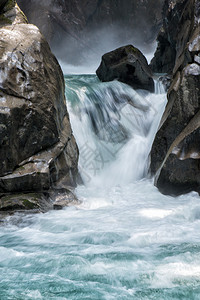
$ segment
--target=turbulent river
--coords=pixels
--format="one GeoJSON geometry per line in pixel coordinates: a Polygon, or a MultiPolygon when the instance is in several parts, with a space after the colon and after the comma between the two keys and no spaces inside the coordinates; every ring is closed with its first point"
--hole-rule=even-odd
{"type": "Polygon", "coordinates": [[[200,202],[196,192],[175,198],[160,194],[148,176],[149,152],[167,99],[160,86],[156,84],[156,95],[141,91],[135,91],[126,85],[118,82],[100,83],[95,75],[65,75],[67,103],[73,129],[80,151],[79,167],[84,185],[77,186],[76,193],[82,202],[79,206],[67,208],[61,211],[51,211],[45,214],[21,216],[17,215],[7,218],[0,231],[0,300],[14,299],[97,300],[128,299],[139,300],[200,299],[200,202]]]}

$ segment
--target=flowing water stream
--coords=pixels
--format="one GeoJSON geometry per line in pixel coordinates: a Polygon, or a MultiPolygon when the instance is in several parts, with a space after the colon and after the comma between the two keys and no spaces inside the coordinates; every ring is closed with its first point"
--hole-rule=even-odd
{"type": "Polygon", "coordinates": [[[198,194],[192,193],[175,198],[160,194],[148,177],[149,153],[167,99],[161,87],[157,84],[157,94],[152,94],[142,91],[135,91],[126,85],[118,82],[100,83],[95,75],[70,75],[65,77],[69,112],[74,133],[80,149],[80,173],[85,184],[77,187],[76,194],[83,201],[80,206],[67,208],[61,211],[51,211],[45,214],[23,216],[17,215],[8,218],[1,227],[0,236],[0,300],[12,299],[101,300],[129,299],[138,300],[200,299],[200,204],[198,194]]]}

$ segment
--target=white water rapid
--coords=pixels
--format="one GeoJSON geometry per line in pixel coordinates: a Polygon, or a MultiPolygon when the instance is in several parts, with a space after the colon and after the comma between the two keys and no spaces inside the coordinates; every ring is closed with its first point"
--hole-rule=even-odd
{"type": "Polygon", "coordinates": [[[124,185],[146,177],[148,172],[149,162],[149,155],[152,143],[160,121],[166,102],[166,96],[162,87],[161,83],[155,80],[156,94],[152,94],[141,90],[136,92],[132,88],[125,84],[115,81],[107,83],[100,83],[96,77],[92,75],[78,76],[72,76],[65,76],[66,80],[68,105],[72,126],[80,151],[80,156],[79,167],[83,180],[86,185],[99,186],[109,186],[124,185]]]}
{"type": "Polygon", "coordinates": [[[74,134],[79,145],[80,153],[80,171],[85,185],[77,186],[76,193],[82,204],[76,207],[69,207],[61,211],[51,211],[45,214],[21,216],[17,214],[7,218],[0,231],[0,300],[16,299],[76,300],[200,300],[200,206],[199,197],[195,192],[175,198],[161,195],[148,177],[149,153],[166,101],[166,95],[157,87],[157,94],[152,94],[142,91],[135,91],[126,85],[118,82],[100,83],[94,75],[70,75],[65,77],[67,102],[74,134]]]}

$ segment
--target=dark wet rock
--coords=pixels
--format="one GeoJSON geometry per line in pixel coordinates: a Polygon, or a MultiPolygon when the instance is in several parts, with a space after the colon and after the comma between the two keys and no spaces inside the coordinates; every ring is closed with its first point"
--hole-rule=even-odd
{"type": "Polygon", "coordinates": [[[161,82],[164,87],[164,88],[166,92],[168,91],[171,84],[171,80],[172,80],[171,76],[167,75],[161,75],[163,76],[159,76],[158,80],[161,82]]]}
{"type": "Polygon", "coordinates": [[[135,89],[144,89],[153,92],[154,90],[154,82],[152,76],[151,70],[148,65],[147,61],[141,51],[131,45],[121,47],[115,50],[105,54],[102,56],[102,60],[100,65],[96,72],[96,73],[100,80],[104,82],[107,81],[111,81],[116,79],[131,86],[135,89]]]}
{"type": "Polygon", "coordinates": [[[171,154],[168,159],[165,167],[161,169],[157,181],[156,179],[156,184],[161,192],[168,195],[176,196],[187,193],[193,191],[200,192],[200,177],[199,173],[200,167],[200,160],[191,159],[181,160],[174,154],[171,154]]]}
{"type": "Polygon", "coordinates": [[[156,175],[156,184],[162,192],[166,194],[177,195],[195,190],[195,191],[200,192],[200,177],[199,173],[200,167],[200,144],[199,140],[200,130],[200,110],[198,112],[176,138],[172,143],[156,175]]]}
{"type": "Polygon", "coordinates": [[[66,113],[66,107],[62,93],[64,89],[62,79],[62,73],[56,60],[51,53],[48,45],[42,37],[39,31],[35,26],[26,24],[16,24],[14,31],[11,26],[1,27],[0,43],[1,47],[0,53],[1,57],[0,62],[1,71],[0,90],[1,107],[0,108],[0,122],[6,126],[2,129],[0,156],[1,156],[0,171],[1,176],[13,171],[16,166],[23,160],[32,155],[49,147],[59,141],[59,136],[61,129],[63,119],[66,113]],[[27,34],[31,37],[27,40],[27,34]]]}
{"type": "Polygon", "coordinates": [[[165,0],[163,10],[163,25],[157,39],[158,41],[158,46],[150,65],[153,71],[157,73],[167,73],[171,74],[176,71],[179,66],[185,66],[188,62],[192,62],[192,58],[191,58],[187,48],[187,44],[190,38],[194,32],[194,28],[196,19],[194,8],[198,14],[197,9],[198,1],[194,0],[165,0]],[[176,69],[173,71],[174,67],[176,69]]]}
{"type": "Polygon", "coordinates": [[[50,209],[52,209],[52,205],[49,200],[47,196],[46,196],[42,193],[26,193],[22,194],[11,194],[1,195],[0,198],[0,215],[4,212],[8,213],[6,214],[11,214],[17,211],[18,211],[22,212],[27,210],[33,212],[45,212],[50,209]]]}
{"type": "Polygon", "coordinates": [[[165,73],[170,74],[172,73],[175,61],[176,53],[176,52],[173,45],[172,47],[171,45],[164,33],[163,28],[159,34],[157,39],[158,43],[157,49],[151,62],[150,65],[151,68],[154,73],[165,73]]]}
{"type": "Polygon", "coordinates": [[[0,0],[0,9],[2,9],[5,5],[8,0],[0,0]]]}
{"type": "Polygon", "coordinates": [[[53,209],[56,210],[60,210],[64,208],[69,206],[80,205],[81,203],[74,194],[69,190],[63,188],[61,189],[55,189],[50,192],[50,196],[53,200],[54,198],[53,205],[53,209]]]}
{"type": "Polygon", "coordinates": [[[78,149],[71,129],[64,92],[65,88],[63,74],[61,69],[56,59],[52,53],[46,41],[36,26],[26,23],[26,18],[20,10],[17,5],[7,7],[8,4],[13,4],[13,1],[8,1],[1,11],[0,17],[6,18],[4,22],[0,22],[0,193],[24,193],[37,192],[45,194],[54,187],[71,187],[76,185],[77,168],[78,160],[78,149]]]}
{"type": "MultiPolygon", "coordinates": [[[[154,175],[157,171],[156,180],[156,185],[163,193],[176,195],[194,190],[200,192],[199,165],[200,167],[200,142],[199,144],[200,136],[200,66],[198,61],[200,46],[200,33],[198,1],[194,0],[190,1],[186,1],[177,0],[175,4],[169,7],[169,10],[176,20],[174,26],[179,32],[176,36],[176,43],[177,51],[176,58],[173,70],[173,79],[168,92],[168,103],[162,118],[159,130],[154,141],[151,154],[151,171],[154,175]],[[187,30],[182,31],[188,23],[188,16],[190,16],[190,24],[187,30]]],[[[167,19],[170,27],[166,27],[169,39],[171,34],[169,31],[171,27],[170,20],[172,19],[167,19]]]]}
{"type": "Polygon", "coordinates": [[[81,205],[81,201],[79,201],[73,192],[68,189],[64,188],[54,188],[45,193],[41,192],[14,193],[10,194],[8,193],[4,194],[0,194],[0,220],[1,217],[10,215],[16,212],[23,213],[27,212],[34,213],[42,212],[43,213],[53,209],[56,210],[60,210],[66,207],[73,206],[81,205]]]}

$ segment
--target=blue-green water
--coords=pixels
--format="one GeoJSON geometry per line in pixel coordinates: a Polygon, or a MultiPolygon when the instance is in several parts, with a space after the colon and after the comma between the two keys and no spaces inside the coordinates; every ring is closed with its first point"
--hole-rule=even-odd
{"type": "Polygon", "coordinates": [[[0,252],[0,283],[1,299],[103,299],[200,299],[200,244],[199,240],[200,212],[199,200],[196,194],[192,194],[174,199],[159,194],[150,181],[144,180],[125,187],[118,187],[107,190],[79,187],[77,193],[84,202],[80,207],[69,208],[63,211],[53,211],[43,215],[26,216],[22,218],[18,216],[10,218],[5,226],[1,227],[0,239],[1,243],[0,252]]]}
{"type": "MultiPolygon", "coordinates": [[[[19,214],[6,219],[0,230],[0,300],[17,299],[29,299],[110,300],[115,299],[124,300],[129,299],[139,300],[200,299],[200,204],[198,195],[193,193],[175,198],[161,195],[154,186],[150,179],[137,179],[136,172],[141,171],[140,176],[145,173],[145,167],[141,170],[137,168],[132,172],[128,172],[128,165],[133,166],[129,155],[129,165],[121,157],[127,158],[127,153],[132,152],[132,160],[137,155],[137,161],[141,164],[146,162],[144,149],[139,145],[140,151],[133,151],[131,147],[137,148],[135,145],[152,137],[150,125],[148,130],[136,129],[133,136],[128,133],[123,142],[125,146],[116,146],[122,143],[121,139],[114,145],[103,136],[87,133],[84,137],[97,146],[99,137],[108,152],[115,149],[115,155],[111,155],[102,165],[98,165],[99,160],[92,166],[99,167],[94,175],[94,169],[81,170],[89,175],[90,180],[85,176],[87,182],[85,186],[79,186],[76,191],[77,195],[83,202],[80,206],[67,208],[62,211],[51,211],[45,214],[23,216],[19,214]],[[123,174],[123,169],[127,169],[127,174],[123,174]],[[129,142],[135,139],[136,144],[129,142]],[[123,177],[120,184],[120,173],[123,177]],[[130,182],[131,175],[134,179],[130,182]]],[[[88,93],[87,85],[89,80],[92,93],[103,88],[105,96],[104,101],[111,101],[111,85],[103,86],[94,78],[69,76],[66,79],[68,88],[78,92],[83,102],[88,101],[83,95],[88,93]]],[[[75,103],[76,92],[74,98],[68,99],[68,103],[75,135],[80,144],[86,123],[93,130],[91,119],[84,116],[84,106],[75,103]],[[83,122],[82,128],[78,133],[75,125],[83,122]]],[[[159,110],[146,111],[134,93],[134,105],[144,112],[146,121],[154,120],[159,110]]],[[[125,126],[126,122],[121,115],[118,121],[110,124],[119,129],[121,125],[125,126]]],[[[105,115],[113,114],[114,108],[110,109],[105,103],[104,111],[105,115]]],[[[95,121],[102,113],[98,105],[95,121]]],[[[88,167],[82,156],[81,161],[83,169],[88,167]]],[[[119,98],[120,93],[116,84],[115,89],[119,98]]],[[[69,98],[72,90],[66,91],[69,98]]],[[[138,116],[143,119],[143,113],[138,116]]],[[[127,88],[122,84],[121,89],[127,88]]],[[[148,94],[144,97],[153,97],[148,94]]]]}

